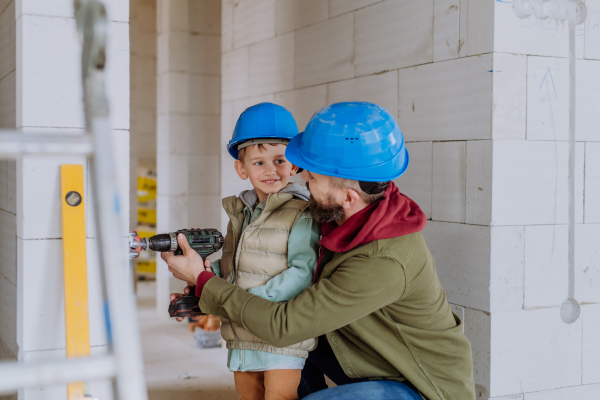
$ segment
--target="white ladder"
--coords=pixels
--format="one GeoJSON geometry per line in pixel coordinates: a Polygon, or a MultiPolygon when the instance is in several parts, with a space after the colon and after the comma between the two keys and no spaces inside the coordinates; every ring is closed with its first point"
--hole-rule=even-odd
{"type": "Polygon", "coordinates": [[[23,134],[5,130],[0,131],[0,158],[16,158],[25,154],[68,154],[85,155],[90,158],[95,206],[95,213],[108,339],[110,352],[106,355],[41,363],[0,362],[0,394],[27,387],[43,386],[71,382],[112,378],[115,397],[122,400],[148,400],[143,369],[143,364],[135,301],[132,288],[129,282],[130,269],[127,245],[127,233],[120,228],[120,213],[127,205],[120,205],[115,166],[111,149],[108,104],[104,90],[104,71],[106,51],[106,15],[104,6],[99,0],[74,0],[77,29],[83,45],[82,58],[82,75],[87,135],[49,135],[23,134]]]}

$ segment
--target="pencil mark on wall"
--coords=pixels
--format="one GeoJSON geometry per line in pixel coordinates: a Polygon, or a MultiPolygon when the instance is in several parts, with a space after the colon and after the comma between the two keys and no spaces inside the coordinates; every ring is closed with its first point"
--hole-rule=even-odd
{"type": "Polygon", "coordinates": [[[550,115],[553,136],[554,144],[555,179],[554,198],[554,206],[553,229],[551,259],[552,263],[555,244],[556,224],[557,206],[558,184],[558,164],[557,147],[555,126],[554,117],[550,84],[551,84],[554,97],[557,98],[557,93],[551,70],[552,69],[548,68],[540,84],[540,91],[542,91],[544,84],[548,98],[550,115]]]}

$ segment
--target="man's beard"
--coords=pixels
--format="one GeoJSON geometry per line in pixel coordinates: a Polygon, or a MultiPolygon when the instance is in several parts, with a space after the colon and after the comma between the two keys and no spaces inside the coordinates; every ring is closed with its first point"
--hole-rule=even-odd
{"type": "Polygon", "coordinates": [[[325,204],[319,204],[311,194],[309,201],[309,209],[311,214],[316,222],[321,223],[326,223],[336,221],[341,219],[345,216],[343,207],[339,205],[334,203],[334,197],[331,193],[327,195],[325,200],[325,204]]]}

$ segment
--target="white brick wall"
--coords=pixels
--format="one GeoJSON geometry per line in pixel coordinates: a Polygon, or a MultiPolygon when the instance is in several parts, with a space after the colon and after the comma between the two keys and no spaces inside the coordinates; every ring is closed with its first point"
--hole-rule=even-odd
{"type": "MultiPolygon", "coordinates": [[[[271,31],[270,1],[243,12],[266,17],[259,40],[257,30],[235,26],[233,2],[223,2],[223,89],[221,145],[223,152],[240,112],[259,101],[273,101],[291,110],[302,132],[312,114],[322,106],[339,101],[362,100],[378,103],[397,116],[412,160],[406,174],[395,181],[402,192],[417,201],[430,220],[423,233],[436,260],[438,273],[454,310],[464,317],[465,331],[472,342],[478,400],[527,400],[573,393],[592,400],[597,347],[591,338],[598,309],[591,305],[584,305],[584,318],[569,326],[560,321],[558,307],[565,297],[567,271],[565,237],[567,214],[567,129],[566,30],[551,21],[518,20],[507,1],[451,0],[404,1],[396,0],[333,0],[325,1],[275,0],[275,31],[271,31]],[[284,39],[293,34],[294,65],[287,71],[279,71],[280,59],[291,49],[279,49],[273,44],[284,39]],[[264,57],[275,61],[268,78],[261,70],[251,70],[253,49],[264,46],[264,57]],[[294,74],[293,86],[282,88],[268,80],[281,80],[284,73],[294,74]],[[232,36],[244,30],[252,41],[240,46],[232,36]],[[581,361],[583,348],[591,355],[581,361]]],[[[596,116],[600,93],[598,58],[600,6],[588,0],[589,18],[585,26],[578,29],[578,85],[576,189],[576,299],[588,303],[600,303],[600,268],[597,241],[600,218],[600,150],[596,116]]],[[[229,159],[222,159],[222,195],[233,195],[250,186],[237,178],[229,159]]],[[[222,212],[222,226],[228,221],[222,212]]]]}

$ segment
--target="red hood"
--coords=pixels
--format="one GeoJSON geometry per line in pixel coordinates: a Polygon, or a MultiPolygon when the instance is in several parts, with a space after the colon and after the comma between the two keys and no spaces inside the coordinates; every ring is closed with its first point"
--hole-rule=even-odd
{"type": "Polygon", "coordinates": [[[338,226],[334,222],[323,224],[322,229],[322,238],[319,244],[334,252],[346,252],[356,247],[376,240],[393,238],[421,231],[426,225],[426,216],[417,204],[405,195],[401,194],[394,183],[391,181],[381,200],[374,203],[360,211],[338,226]]]}

